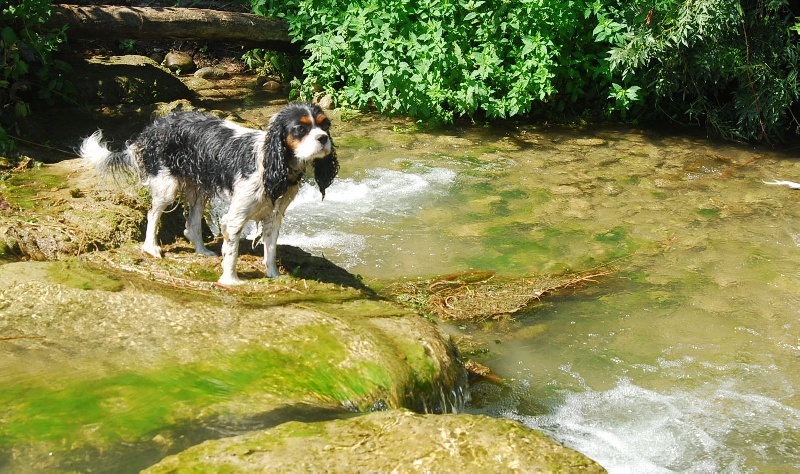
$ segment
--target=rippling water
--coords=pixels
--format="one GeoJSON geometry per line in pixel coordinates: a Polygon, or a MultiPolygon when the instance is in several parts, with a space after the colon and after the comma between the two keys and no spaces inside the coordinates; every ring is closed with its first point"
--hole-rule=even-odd
{"type": "Polygon", "coordinates": [[[409,131],[408,122],[363,116],[334,123],[343,173],[323,200],[308,186],[287,213],[281,243],[301,246],[369,279],[430,276],[475,268],[522,276],[586,269],[613,262],[621,271],[581,291],[553,296],[514,321],[452,328],[484,342],[487,352],[473,356],[510,380],[506,388],[479,387],[473,410],[518,419],[591,456],[613,472],[787,472],[800,469],[800,376],[797,368],[800,340],[797,318],[800,299],[800,210],[796,193],[787,188],[763,184],[774,179],[800,180],[800,167],[792,154],[746,148],[698,138],[625,129],[515,128],[468,127],[442,132],[409,131]]]}

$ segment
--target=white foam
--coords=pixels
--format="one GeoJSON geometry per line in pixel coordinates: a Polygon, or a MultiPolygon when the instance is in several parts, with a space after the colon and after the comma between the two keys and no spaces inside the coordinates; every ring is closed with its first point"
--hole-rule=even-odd
{"type": "Polygon", "coordinates": [[[756,394],[739,393],[730,387],[733,383],[701,386],[694,390],[673,390],[663,393],[641,387],[623,378],[613,389],[602,391],[566,392],[563,401],[550,414],[535,416],[520,416],[508,411],[504,415],[521,421],[530,427],[544,431],[562,443],[585,454],[605,467],[610,473],[727,472],[744,472],[754,470],[754,466],[768,466],[776,459],[794,456],[794,468],[800,468],[797,445],[800,429],[800,411],[771,398],[756,394]]]}
{"type": "MultiPolygon", "coordinates": [[[[445,194],[455,180],[456,172],[452,169],[414,167],[405,171],[378,168],[363,171],[350,178],[338,179],[327,189],[324,202],[316,186],[304,185],[288,209],[282,227],[279,243],[297,246],[309,251],[334,249],[338,256],[336,263],[348,268],[365,262],[361,256],[371,235],[363,235],[358,228],[367,225],[380,230],[391,226],[399,219],[411,215],[429,204],[434,197],[445,194]]],[[[214,223],[226,211],[227,203],[215,197],[211,204],[211,230],[218,235],[218,227],[214,223]]],[[[242,231],[245,238],[252,239],[260,234],[255,222],[249,222],[242,231]]]]}
{"type": "Polygon", "coordinates": [[[287,211],[279,243],[298,246],[309,251],[335,250],[337,256],[336,263],[346,268],[365,263],[362,255],[368,244],[368,239],[380,236],[374,234],[389,232],[398,219],[411,215],[429,204],[434,197],[445,194],[457,175],[455,171],[443,168],[426,168],[401,171],[378,168],[364,171],[350,178],[336,180],[327,190],[324,202],[317,188],[313,186],[304,186],[287,211]],[[369,235],[362,235],[364,227],[370,228],[369,235]]]}
{"type": "Polygon", "coordinates": [[[408,172],[380,168],[363,171],[352,178],[336,180],[326,192],[326,198],[322,202],[320,192],[313,186],[304,186],[287,211],[302,220],[307,220],[319,218],[339,223],[356,221],[362,219],[374,220],[384,218],[388,215],[403,215],[427,202],[432,196],[443,193],[455,179],[455,171],[443,168],[431,168],[408,172]]]}

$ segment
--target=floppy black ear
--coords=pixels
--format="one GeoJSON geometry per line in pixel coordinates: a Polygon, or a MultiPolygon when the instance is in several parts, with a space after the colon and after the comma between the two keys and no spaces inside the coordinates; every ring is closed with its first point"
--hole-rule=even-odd
{"type": "Polygon", "coordinates": [[[286,132],[282,124],[277,120],[272,125],[268,131],[268,136],[265,146],[264,167],[265,169],[263,179],[265,190],[271,199],[273,203],[288,190],[289,182],[288,151],[285,145],[286,132]]]}
{"type": "Polygon", "coordinates": [[[332,144],[331,152],[323,158],[317,159],[314,162],[314,170],[315,180],[322,195],[323,200],[324,199],[326,190],[332,183],[339,170],[339,165],[335,149],[332,144]]]}

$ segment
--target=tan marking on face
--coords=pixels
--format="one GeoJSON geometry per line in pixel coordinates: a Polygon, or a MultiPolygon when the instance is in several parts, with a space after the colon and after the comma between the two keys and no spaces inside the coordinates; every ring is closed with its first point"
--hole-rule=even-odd
{"type": "Polygon", "coordinates": [[[323,123],[327,118],[324,114],[319,114],[321,115],[317,115],[315,119],[316,124],[319,125],[323,123]]]}
{"type": "Polygon", "coordinates": [[[301,116],[299,119],[300,122],[306,125],[312,125],[312,122],[310,117],[308,116],[301,116]]]}
{"type": "Polygon", "coordinates": [[[296,150],[299,145],[300,145],[302,140],[297,138],[290,134],[286,137],[286,144],[292,151],[296,150]]]}

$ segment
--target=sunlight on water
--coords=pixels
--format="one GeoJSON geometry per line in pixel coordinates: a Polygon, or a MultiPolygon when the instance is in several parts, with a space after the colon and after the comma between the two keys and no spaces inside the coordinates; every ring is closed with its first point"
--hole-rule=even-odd
{"type": "Polygon", "coordinates": [[[788,456],[796,456],[800,437],[800,411],[770,398],[741,392],[736,381],[723,380],[691,390],[675,390],[657,391],[643,388],[621,378],[612,389],[603,391],[565,392],[563,400],[550,414],[535,416],[520,416],[513,411],[501,413],[548,433],[556,439],[590,456],[613,473],[704,472],[743,472],[755,469],[770,470],[779,466],[800,468],[797,463],[784,464],[781,460],[788,456]]]}
{"type": "Polygon", "coordinates": [[[287,211],[279,243],[299,246],[307,250],[318,252],[325,250],[327,254],[347,269],[359,264],[367,264],[369,242],[375,239],[390,239],[400,237],[395,221],[413,214],[445,193],[452,184],[456,174],[453,170],[441,168],[419,168],[414,170],[400,171],[379,168],[367,170],[353,177],[337,180],[326,192],[326,197],[323,202],[316,187],[304,186],[287,211]],[[336,221],[335,230],[331,231],[330,220],[336,221]]]}
{"type": "Polygon", "coordinates": [[[545,129],[522,126],[508,130],[468,127],[447,132],[399,132],[391,119],[372,117],[336,123],[342,173],[321,202],[319,191],[307,184],[286,214],[280,243],[299,246],[369,279],[424,277],[472,269],[493,270],[508,275],[532,275],[590,269],[613,261],[620,273],[577,292],[551,296],[515,321],[449,328],[483,341],[485,351],[470,355],[511,381],[505,388],[476,386],[471,411],[517,419],[592,457],[613,473],[792,472],[800,469],[800,324],[800,206],[793,190],[763,183],[777,179],[800,181],[800,169],[791,156],[683,136],[668,136],[632,130],[545,129]]]}

